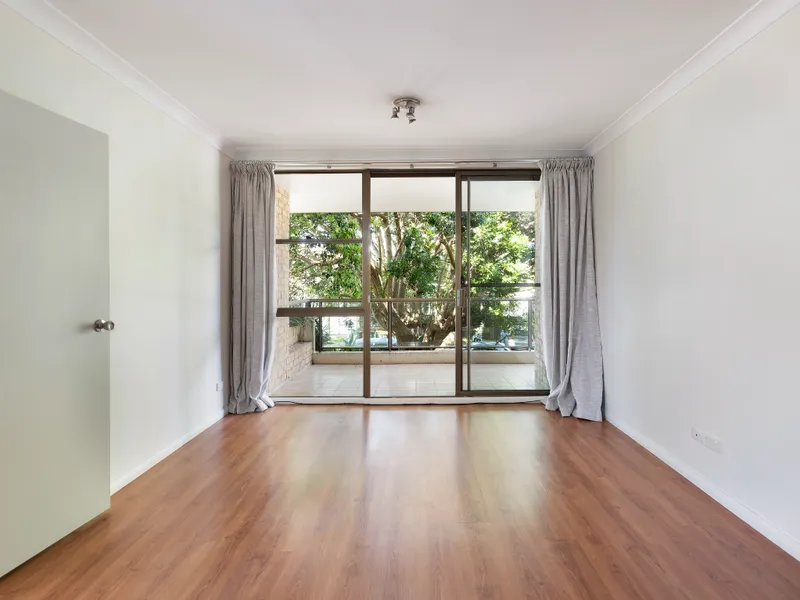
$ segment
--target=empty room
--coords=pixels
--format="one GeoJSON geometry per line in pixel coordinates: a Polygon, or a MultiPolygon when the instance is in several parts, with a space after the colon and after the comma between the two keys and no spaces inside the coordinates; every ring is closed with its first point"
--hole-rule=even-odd
{"type": "Polygon", "coordinates": [[[349,600],[800,600],[800,396],[791,376],[800,362],[800,250],[796,144],[800,137],[800,0],[420,1],[316,0],[0,0],[0,600],[349,600]]]}

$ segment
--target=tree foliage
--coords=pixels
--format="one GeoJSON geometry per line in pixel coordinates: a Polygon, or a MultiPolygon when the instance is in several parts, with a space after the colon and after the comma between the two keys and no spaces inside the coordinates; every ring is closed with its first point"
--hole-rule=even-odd
{"type": "MultiPolygon", "coordinates": [[[[357,244],[298,244],[290,246],[290,300],[298,300],[310,298],[333,299],[360,298],[362,286],[361,271],[361,246],[357,244]]],[[[290,219],[290,237],[301,239],[320,239],[325,238],[342,239],[361,238],[360,223],[357,215],[342,213],[292,213],[290,219]]]]}
{"type": "MultiPolygon", "coordinates": [[[[371,278],[371,298],[444,298],[446,302],[393,302],[392,307],[392,335],[401,343],[416,342],[434,346],[441,346],[456,329],[455,306],[456,225],[454,212],[411,213],[389,212],[372,215],[371,278]]],[[[462,232],[464,269],[469,254],[472,285],[530,282],[534,280],[535,225],[533,212],[475,212],[470,215],[470,227],[462,232]]],[[[291,246],[291,298],[361,298],[361,247],[357,244],[299,244],[291,246]]],[[[291,214],[290,236],[298,238],[360,238],[359,215],[342,213],[291,214]]],[[[485,327],[508,328],[518,323],[516,302],[481,302],[473,299],[471,314],[473,331],[485,327]]],[[[510,299],[520,291],[509,287],[486,288],[474,287],[473,296],[510,299]]],[[[388,303],[376,302],[373,306],[373,318],[381,329],[388,330],[388,303]]]]}

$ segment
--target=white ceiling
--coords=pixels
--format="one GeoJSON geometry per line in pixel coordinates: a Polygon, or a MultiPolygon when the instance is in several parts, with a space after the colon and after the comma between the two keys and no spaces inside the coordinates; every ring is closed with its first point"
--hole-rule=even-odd
{"type": "Polygon", "coordinates": [[[408,0],[399,3],[374,0],[51,0],[52,4],[144,74],[222,136],[226,147],[251,149],[245,154],[278,160],[318,158],[533,158],[582,148],[752,6],[756,0],[516,0],[408,0]],[[422,98],[417,124],[389,120],[392,98],[410,94],[422,98]]]}
{"type": "MultiPolygon", "coordinates": [[[[339,212],[362,212],[362,176],[358,174],[333,174],[276,174],[276,184],[289,192],[290,211],[294,213],[339,212]]],[[[372,178],[371,183],[371,212],[455,212],[455,178],[451,176],[418,178],[372,178]]],[[[535,207],[535,193],[540,185],[538,181],[472,181],[469,189],[470,209],[475,212],[492,211],[533,211],[535,207]]],[[[467,192],[465,186],[462,196],[463,207],[467,208],[467,192]]]]}

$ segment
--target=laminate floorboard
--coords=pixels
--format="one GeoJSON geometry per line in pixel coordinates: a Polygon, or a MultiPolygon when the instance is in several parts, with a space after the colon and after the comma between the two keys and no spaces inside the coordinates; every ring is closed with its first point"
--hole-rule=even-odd
{"type": "Polygon", "coordinates": [[[561,418],[536,405],[473,405],[434,407],[280,406],[263,414],[226,417],[113,496],[111,509],[0,580],[0,598],[89,600],[94,599],[286,599],[341,600],[600,599],[800,600],[800,564],[610,425],[561,418]]]}

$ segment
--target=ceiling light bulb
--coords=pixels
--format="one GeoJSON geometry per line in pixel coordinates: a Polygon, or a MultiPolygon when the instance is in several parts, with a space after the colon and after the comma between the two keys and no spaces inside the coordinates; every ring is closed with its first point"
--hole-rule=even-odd
{"type": "Polygon", "coordinates": [[[397,119],[399,118],[398,114],[399,112],[399,108],[397,107],[393,107],[391,119],[397,119]]]}
{"type": "Polygon", "coordinates": [[[409,106],[411,107],[408,107],[406,116],[407,116],[409,123],[412,123],[416,121],[415,113],[415,109],[413,106],[409,106]]]}

